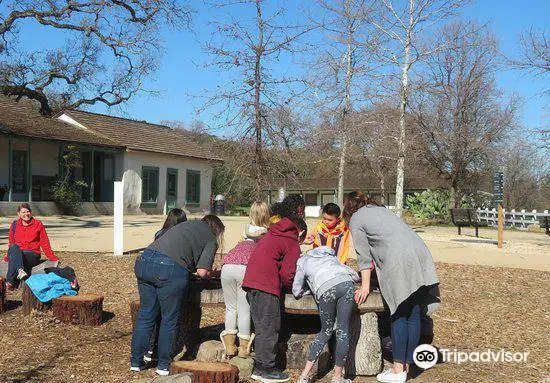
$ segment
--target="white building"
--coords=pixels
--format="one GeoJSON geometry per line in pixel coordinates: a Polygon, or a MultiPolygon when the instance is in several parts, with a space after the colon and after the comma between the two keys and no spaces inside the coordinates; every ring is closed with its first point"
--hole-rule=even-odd
{"type": "Polygon", "coordinates": [[[86,182],[89,187],[81,189],[84,213],[112,213],[113,182],[122,180],[124,187],[124,211],[131,214],[150,213],[163,213],[175,206],[191,211],[209,210],[210,204],[212,165],[220,160],[206,149],[188,139],[184,132],[176,131],[161,125],[75,110],[64,111],[51,118],[40,116],[29,101],[16,102],[11,98],[0,96],[0,190],[0,203],[6,206],[8,202],[32,201],[33,208],[42,207],[41,214],[55,213],[54,205],[51,201],[51,183],[63,172],[60,159],[69,145],[76,147],[80,155],[80,168],[76,169],[74,179],[86,182]]]}

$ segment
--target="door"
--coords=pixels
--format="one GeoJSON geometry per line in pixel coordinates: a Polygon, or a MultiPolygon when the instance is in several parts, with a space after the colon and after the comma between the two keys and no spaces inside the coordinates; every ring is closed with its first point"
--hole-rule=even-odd
{"type": "Polygon", "coordinates": [[[166,199],[167,209],[177,208],[177,191],[178,177],[178,173],[177,169],[167,168],[167,174],[166,181],[167,179],[166,190],[166,199]]]}

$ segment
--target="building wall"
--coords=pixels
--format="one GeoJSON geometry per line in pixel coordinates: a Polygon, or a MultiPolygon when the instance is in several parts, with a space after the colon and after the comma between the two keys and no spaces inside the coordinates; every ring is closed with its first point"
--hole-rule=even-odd
{"type": "Polygon", "coordinates": [[[212,173],[212,166],[210,161],[161,154],[136,151],[129,151],[124,154],[123,164],[124,170],[123,179],[125,212],[130,213],[139,213],[140,211],[148,213],[164,213],[166,210],[166,178],[168,168],[178,169],[178,183],[177,206],[193,212],[209,209],[211,189],[212,173]],[[157,202],[155,207],[141,207],[141,200],[142,187],[141,178],[142,166],[155,167],[159,167],[159,189],[157,202]],[[187,204],[185,199],[186,187],[186,170],[193,170],[200,171],[200,204],[187,204]]]}
{"type": "MultiPolygon", "coordinates": [[[[31,143],[31,153],[30,157],[31,167],[31,174],[34,176],[53,176],[57,175],[59,169],[58,162],[58,144],[32,140],[31,143]]],[[[0,165],[0,186],[9,184],[9,160],[8,156],[9,150],[8,141],[8,137],[4,135],[0,135],[0,165]]],[[[12,139],[12,150],[19,150],[28,152],[28,140],[12,139]]],[[[28,193],[12,193],[12,200],[17,201],[28,201],[28,193]]],[[[8,201],[8,194],[6,193],[2,200],[8,201]]]]}

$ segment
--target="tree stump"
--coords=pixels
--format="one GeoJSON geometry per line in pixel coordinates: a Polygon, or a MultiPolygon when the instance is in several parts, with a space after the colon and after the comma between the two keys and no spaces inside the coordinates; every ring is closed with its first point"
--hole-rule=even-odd
{"type": "Polygon", "coordinates": [[[370,376],[378,374],[382,368],[382,354],[380,338],[378,330],[378,320],[375,312],[370,312],[361,314],[357,311],[354,311],[350,319],[349,331],[350,343],[350,348],[345,367],[346,373],[353,375],[362,375],[370,376]]]}
{"type": "Polygon", "coordinates": [[[238,375],[239,371],[236,366],[225,363],[206,362],[186,361],[174,361],[170,367],[170,373],[177,373],[188,372],[193,373],[194,378],[193,383],[237,383],[239,379],[238,375]]]}
{"type": "Polygon", "coordinates": [[[38,311],[46,311],[50,309],[53,303],[50,301],[44,303],[38,300],[38,299],[31,290],[26,283],[27,282],[22,282],[22,301],[23,311],[24,315],[29,315],[33,310],[38,311]]]}
{"type": "Polygon", "coordinates": [[[102,316],[103,312],[102,307],[104,296],[92,294],[80,294],[75,296],[64,296],[53,300],[53,315],[62,322],[70,324],[79,324],[93,326],[98,326],[102,324],[102,316]]]}
{"type": "Polygon", "coordinates": [[[132,331],[135,327],[136,321],[137,321],[137,317],[140,305],[140,301],[139,299],[135,299],[130,302],[130,312],[132,324],[132,331]]]}
{"type": "Polygon", "coordinates": [[[1,277],[0,278],[0,314],[4,313],[5,299],[6,287],[5,282],[5,278],[1,277]]]}

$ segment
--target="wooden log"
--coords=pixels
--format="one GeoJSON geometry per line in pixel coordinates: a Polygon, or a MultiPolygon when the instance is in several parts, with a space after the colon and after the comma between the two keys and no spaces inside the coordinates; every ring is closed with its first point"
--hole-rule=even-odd
{"type": "Polygon", "coordinates": [[[132,324],[132,331],[135,327],[135,326],[137,319],[137,315],[139,310],[140,302],[139,298],[137,299],[135,299],[130,302],[130,312],[132,324]]]}
{"type": "Polygon", "coordinates": [[[4,277],[0,277],[0,314],[4,313],[5,301],[6,287],[5,283],[5,279],[4,277]]]}
{"type": "Polygon", "coordinates": [[[53,315],[63,323],[74,324],[79,324],[93,326],[101,326],[103,313],[102,307],[104,298],[100,295],[92,294],[80,294],[76,296],[64,296],[53,300],[53,315]]]}
{"type": "Polygon", "coordinates": [[[29,315],[33,311],[46,311],[50,309],[53,303],[50,301],[44,303],[38,300],[32,291],[24,281],[22,284],[22,297],[23,315],[29,315]]]}
{"type": "Polygon", "coordinates": [[[239,379],[238,375],[239,371],[236,366],[225,363],[206,362],[188,361],[173,361],[170,367],[170,373],[177,373],[188,372],[192,373],[194,377],[193,382],[196,383],[237,383],[239,379]]]}

